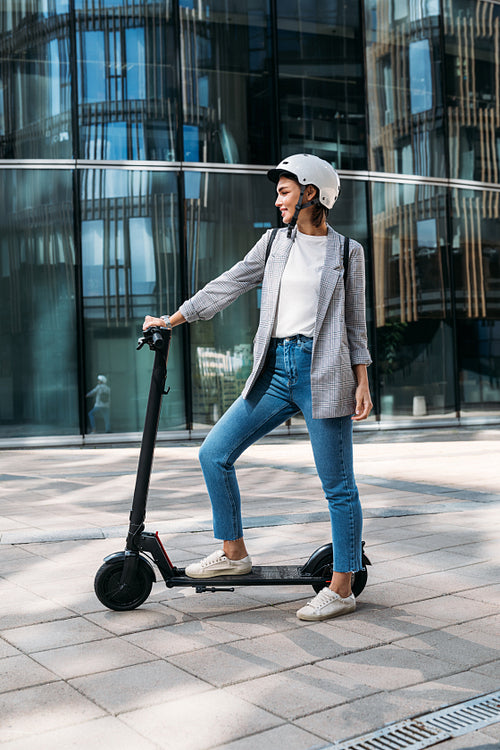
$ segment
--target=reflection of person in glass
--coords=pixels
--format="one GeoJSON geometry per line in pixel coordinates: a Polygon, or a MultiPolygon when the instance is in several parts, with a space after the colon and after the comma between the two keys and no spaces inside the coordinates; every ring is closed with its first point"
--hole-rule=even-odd
{"type": "Polygon", "coordinates": [[[94,407],[88,413],[89,420],[92,434],[96,432],[96,417],[103,420],[104,426],[104,432],[110,433],[110,389],[107,383],[107,378],[103,375],[97,375],[97,385],[86,394],[86,398],[95,397],[94,407]]]}
{"type": "Polygon", "coordinates": [[[202,578],[251,572],[252,563],[244,543],[239,490],[233,463],[246,448],[297,413],[302,411],[310,437],[316,466],[329,507],[333,537],[334,567],[331,584],[297,612],[298,618],[315,622],[354,611],[356,604],[351,589],[351,573],[362,568],[362,513],[353,471],[352,423],[367,419],[372,407],[366,368],[372,362],[367,348],[364,289],[364,259],[362,247],[354,240],[349,241],[349,259],[345,280],[343,264],[344,238],[325,221],[338,196],[340,187],[338,175],[328,162],[311,155],[297,154],[284,160],[267,175],[277,188],[276,204],[287,227],[278,231],[266,261],[271,230],[267,231],[243,259],[181,305],[175,314],[161,318],[147,316],[143,328],[209,319],[244,292],[262,284],[260,319],[255,339],[253,368],[241,395],[215,425],[200,448],[200,459],[212,506],[215,538],[223,540],[223,548],[185,569],[188,576],[202,578]]]}

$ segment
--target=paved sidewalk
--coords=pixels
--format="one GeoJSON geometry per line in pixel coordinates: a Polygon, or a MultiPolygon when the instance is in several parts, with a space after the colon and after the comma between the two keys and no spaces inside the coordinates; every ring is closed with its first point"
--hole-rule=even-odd
{"type": "MultiPolygon", "coordinates": [[[[137,611],[120,613],[105,610],[93,594],[93,578],[104,556],[123,547],[138,455],[137,447],[19,450],[0,453],[0,744],[16,750],[91,747],[184,750],[283,750],[311,750],[499,689],[499,610],[500,430],[443,429],[425,432],[356,433],[356,468],[365,517],[364,537],[371,562],[368,584],[354,614],[315,625],[298,621],[294,613],[314,593],[301,587],[258,587],[198,595],[191,589],[169,589],[157,582],[148,601],[137,611]]],[[[270,438],[249,449],[239,463],[248,547],[256,564],[305,561],[314,549],[329,540],[329,521],[307,440],[270,438]]],[[[150,490],[148,529],[159,531],[172,559],[181,566],[214,550],[209,507],[197,458],[197,445],[159,445],[150,490]]],[[[438,745],[445,750],[500,747],[499,723],[438,745]]]]}

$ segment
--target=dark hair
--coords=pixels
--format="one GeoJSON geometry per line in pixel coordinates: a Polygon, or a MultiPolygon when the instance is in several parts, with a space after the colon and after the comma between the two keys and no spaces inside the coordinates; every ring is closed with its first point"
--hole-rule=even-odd
{"type": "Polygon", "coordinates": [[[312,224],[316,227],[320,227],[326,219],[328,215],[328,209],[321,204],[322,203],[318,203],[313,205],[311,217],[312,224]]]}

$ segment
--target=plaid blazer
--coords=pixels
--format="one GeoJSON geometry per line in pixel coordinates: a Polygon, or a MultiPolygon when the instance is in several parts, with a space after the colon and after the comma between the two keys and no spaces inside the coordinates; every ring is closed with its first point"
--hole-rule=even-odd
{"type": "MultiPolygon", "coordinates": [[[[356,364],[370,365],[371,360],[367,345],[365,310],[365,280],[363,247],[354,240],[350,241],[348,273],[345,285],[343,279],[343,245],[344,237],[328,226],[327,249],[321,280],[313,344],[311,370],[312,406],[314,418],[340,417],[354,413],[356,382],[352,368],[356,364]]],[[[267,231],[243,259],[221,275],[210,282],[179,308],[187,322],[209,319],[232,302],[243,293],[262,284],[260,319],[254,342],[254,354],[253,368],[242,392],[243,399],[247,397],[264,367],[276,313],[281,278],[297,231],[287,238],[287,229],[283,228],[277,232],[267,264],[264,259],[271,230],[267,231]]]]}

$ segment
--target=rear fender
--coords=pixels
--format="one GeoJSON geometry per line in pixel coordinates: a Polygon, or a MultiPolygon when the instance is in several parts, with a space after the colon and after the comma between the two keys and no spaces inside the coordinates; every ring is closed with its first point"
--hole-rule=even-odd
{"type": "MultiPolygon", "coordinates": [[[[301,570],[301,575],[314,575],[320,565],[324,565],[333,560],[333,547],[331,543],[322,546],[315,551],[301,570]]],[[[362,563],[363,567],[372,564],[364,552],[365,541],[362,541],[362,563]]]]}

